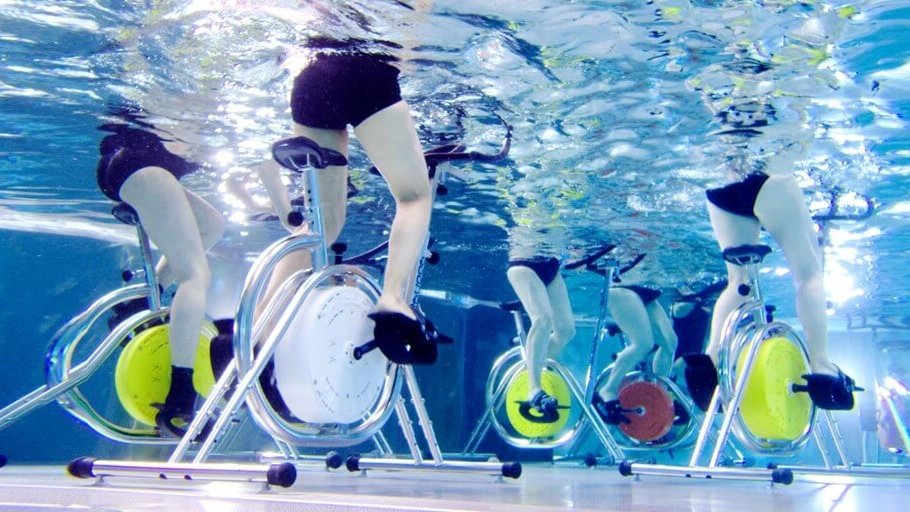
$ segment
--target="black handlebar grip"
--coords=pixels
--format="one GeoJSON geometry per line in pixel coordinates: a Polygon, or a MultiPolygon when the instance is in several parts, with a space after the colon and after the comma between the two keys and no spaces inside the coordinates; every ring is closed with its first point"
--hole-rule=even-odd
{"type": "Polygon", "coordinates": [[[334,254],[341,255],[347,251],[348,247],[345,242],[336,242],[330,245],[330,249],[334,254]]]}
{"type": "Polygon", "coordinates": [[[296,210],[289,213],[287,217],[287,221],[290,226],[298,227],[302,225],[304,221],[304,215],[299,211],[296,210]]]}

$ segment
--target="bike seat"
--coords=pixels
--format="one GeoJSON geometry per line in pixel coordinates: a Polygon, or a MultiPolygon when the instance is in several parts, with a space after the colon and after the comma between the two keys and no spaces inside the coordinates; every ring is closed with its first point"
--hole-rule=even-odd
{"type": "Polygon", "coordinates": [[[124,202],[120,202],[113,207],[111,212],[114,217],[121,222],[128,225],[138,225],[140,222],[138,214],[133,207],[124,202]]]}
{"type": "Polygon", "coordinates": [[[283,139],[273,144],[272,149],[273,158],[282,166],[296,172],[300,172],[307,166],[322,170],[328,166],[348,166],[348,160],[343,154],[337,151],[319,146],[315,141],[303,136],[298,136],[293,138],[283,139]]]}
{"type": "Polygon", "coordinates": [[[754,245],[747,244],[728,248],[724,250],[722,254],[725,261],[735,265],[741,266],[760,263],[772,250],[770,246],[758,244],[754,245]]]}

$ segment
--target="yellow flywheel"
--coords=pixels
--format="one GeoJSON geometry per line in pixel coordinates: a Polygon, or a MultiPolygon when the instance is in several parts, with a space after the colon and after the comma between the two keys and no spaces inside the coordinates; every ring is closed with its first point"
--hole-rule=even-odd
{"type": "MultiPolygon", "coordinates": [[[[144,424],[154,426],[157,409],[150,404],[164,402],[170,388],[171,374],[171,361],[167,323],[146,329],[132,338],[121,353],[115,368],[115,389],[120,403],[131,417],[144,424]]],[[[199,340],[193,378],[194,387],[201,396],[208,396],[216,381],[212,372],[209,352],[211,339],[218,333],[213,325],[205,323],[199,340]]]]}
{"type": "MultiPolygon", "coordinates": [[[[793,441],[802,436],[808,427],[811,419],[812,403],[807,393],[792,393],[792,385],[803,383],[802,374],[810,373],[800,348],[789,338],[780,336],[765,340],[759,349],[745,390],[740,408],[740,413],[745,425],[753,435],[759,438],[770,440],[793,441]]],[[[737,369],[737,375],[743,367],[748,345],[740,353],[737,369]]]]}
{"type": "Polygon", "coordinates": [[[559,434],[567,423],[571,410],[571,396],[566,381],[555,372],[549,369],[545,369],[541,378],[541,386],[546,393],[558,401],[557,418],[547,418],[528,406],[527,402],[530,383],[527,369],[523,369],[517,373],[511,381],[506,392],[505,405],[507,418],[512,427],[521,435],[531,439],[551,438],[559,434]]]}

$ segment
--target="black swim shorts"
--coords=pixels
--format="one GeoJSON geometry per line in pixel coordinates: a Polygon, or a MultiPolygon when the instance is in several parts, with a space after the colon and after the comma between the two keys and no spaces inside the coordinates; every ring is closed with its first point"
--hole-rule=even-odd
{"type": "Polygon", "coordinates": [[[508,264],[509,268],[517,266],[523,266],[533,270],[545,285],[551,284],[558,274],[561,267],[559,259],[554,257],[537,256],[531,258],[510,260],[508,264]]]}
{"type": "Polygon", "coordinates": [[[292,117],[295,122],[308,127],[328,129],[345,129],[348,125],[357,126],[373,114],[400,101],[401,97],[398,81],[399,70],[389,63],[389,58],[381,55],[359,54],[317,54],[313,62],[309,65],[295,78],[291,98],[292,117]]]}
{"type": "Polygon", "coordinates": [[[758,172],[749,175],[742,180],[719,188],[706,190],[707,199],[717,207],[734,214],[746,217],[755,218],[754,209],[757,197],[762,187],[769,177],[766,173],[758,172]]]}
{"type": "Polygon", "coordinates": [[[656,300],[660,297],[661,291],[655,289],[637,285],[614,285],[614,288],[622,288],[627,289],[635,293],[639,297],[643,304],[647,305],[656,300]]]}
{"type": "Polygon", "coordinates": [[[164,168],[178,179],[199,169],[200,166],[172,153],[165,148],[159,136],[147,130],[123,127],[118,129],[115,133],[104,138],[100,144],[101,157],[96,171],[98,184],[102,192],[111,199],[118,202],[122,201],[119,193],[124,182],[133,174],[143,168],[154,166],[164,168]]]}

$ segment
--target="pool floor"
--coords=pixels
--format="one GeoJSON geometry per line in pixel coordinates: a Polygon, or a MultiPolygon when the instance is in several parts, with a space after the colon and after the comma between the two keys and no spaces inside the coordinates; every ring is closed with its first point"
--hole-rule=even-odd
{"type": "Polygon", "coordinates": [[[63,466],[8,466],[0,469],[0,511],[33,512],[68,510],[103,512],[163,511],[174,512],[270,512],[300,510],[332,511],[351,510],[501,511],[546,510],[650,511],[733,511],[737,512],[844,511],[905,512],[910,502],[910,487],[907,480],[895,478],[815,477],[800,474],[791,486],[749,481],[711,480],[644,476],[639,479],[620,476],[615,468],[554,467],[547,464],[526,464],[521,479],[499,481],[490,477],[466,474],[414,472],[371,472],[365,475],[321,470],[300,470],[296,484],[289,489],[266,489],[257,484],[160,482],[146,479],[79,480],[66,475],[63,466]]]}

